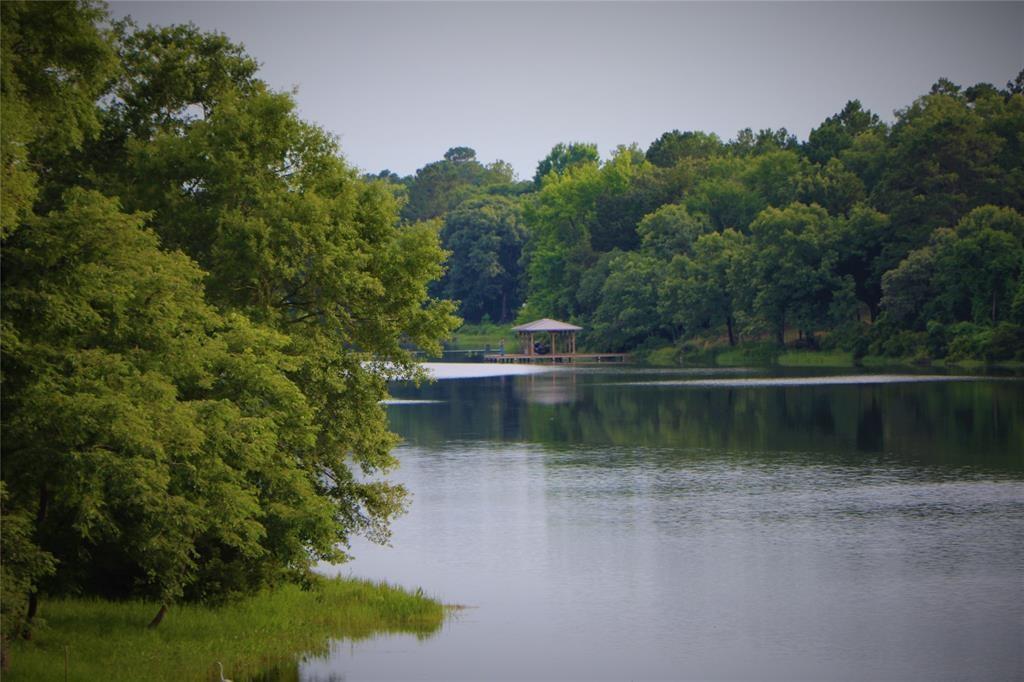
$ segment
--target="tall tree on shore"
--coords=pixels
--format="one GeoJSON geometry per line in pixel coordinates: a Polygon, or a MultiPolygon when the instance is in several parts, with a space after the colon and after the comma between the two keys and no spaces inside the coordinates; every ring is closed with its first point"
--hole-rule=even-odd
{"type": "Polygon", "coordinates": [[[36,567],[25,590],[33,593],[50,557],[56,559],[55,574],[43,583],[51,590],[213,601],[303,575],[317,559],[339,560],[353,535],[386,538],[388,522],[403,508],[404,490],[381,477],[396,464],[381,401],[388,377],[416,374],[407,343],[434,350],[455,324],[452,303],[429,299],[426,285],[441,274],[442,251],[431,225],[399,225],[397,201],[379,182],[365,183],[341,160],[333,138],[296,117],[292,96],[273,92],[255,76],[255,64],[238,46],[192,27],[136,30],[125,24],[116,36],[95,29],[105,15],[93,4],[4,4],[4,102],[19,95],[40,122],[61,114],[68,101],[31,96],[27,82],[45,82],[54,60],[38,58],[35,45],[18,37],[32,31],[57,35],[69,25],[93,31],[83,41],[120,55],[101,80],[108,92],[88,80],[99,70],[77,64],[94,52],[69,50],[57,85],[76,94],[83,134],[54,145],[37,124],[13,127],[4,138],[4,161],[16,172],[37,171],[31,182],[40,190],[4,217],[2,330],[5,517],[33,524],[17,541],[30,537],[38,558],[10,564],[36,567]]]}
{"type": "Polygon", "coordinates": [[[446,273],[440,284],[446,297],[460,302],[460,315],[468,321],[477,324],[485,316],[496,322],[508,322],[521,304],[521,255],[526,236],[519,207],[513,200],[503,197],[488,197],[468,201],[446,215],[441,232],[442,247],[451,252],[446,273]]]}

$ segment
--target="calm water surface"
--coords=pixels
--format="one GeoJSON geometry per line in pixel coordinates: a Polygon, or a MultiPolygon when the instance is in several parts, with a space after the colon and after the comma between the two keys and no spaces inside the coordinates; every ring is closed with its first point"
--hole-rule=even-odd
{"type": "Polygon", "coordinates": [[[330,655],[299,664],[301,680],[813,679],[1013,680],[1024,676],[1024,382],[1014,379],[902,376],[769,375],[763,371],[643,371],[618,369],[565,371],[445,380],[421,387],[395,385],[389,412],[394,429],[405,438],[397,478],[415,494],[411,512],[394,524],[393,548],[357,544],[355,561],[333,571],[395,582],[467,607],[432,637],[394,636],[332,646],[330,655]]]}

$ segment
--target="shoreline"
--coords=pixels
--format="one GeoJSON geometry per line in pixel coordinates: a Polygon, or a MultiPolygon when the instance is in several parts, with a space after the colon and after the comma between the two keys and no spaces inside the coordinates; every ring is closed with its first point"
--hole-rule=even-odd
{"type": "Polygon", "coordinates": [[[145,626],[160,606],[154,602],[135,601],[115,602],[93,598],[41,599],[40,621],[30,641],[16,641],[10,645],[10,668],[2,676],[11,682],[65,680],[65,650],[68,662],[67,680],[106,680],[117,670],[124,680],[170,681],[218,679],[217,661],[223,662],[225,679],[244,680],[276,668],[297,665],[302,656],[326,654],[331,640],[360,641],[381,634],[411,634],[424,640],[439,632],[449,610],[438,600],[382,582],[348,578],[318,578],[309,591],[290,584],[222,606],[184,604],[172,606],[160,627],[151,630],[145,626]]]}

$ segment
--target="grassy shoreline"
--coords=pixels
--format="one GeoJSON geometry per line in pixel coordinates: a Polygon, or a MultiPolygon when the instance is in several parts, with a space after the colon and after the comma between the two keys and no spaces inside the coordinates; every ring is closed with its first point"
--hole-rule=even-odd
{"type": "Polygon", "coordinates": [[[219,680],[216,661],[224,663],[224,676],[240,682],[275,666],[292,663],[305,653],[326,653],[330,639],[360,640],[384,633],[409,633],[425,639],[438,632],[445,618],[445,607],[437,600],[385,584],[353,579],[322,579],[308,592],[290,585],[217,608],[194,605],[174,606],[160,627],[150,631],[146,627],[159,605],[142,601],[112,602],[93,599],[42,600],[39,615],[45,619],[34,632],[33,641],[13,643],[9,670],[2,676],[6,682],[64,680],[64,646],[68,649],[68,680],[90,681],[107,679],[156,681],[219,680]]]}
{"type": "Polygon", "coordinates": [[[782,350],[758,344],[750,346],[728,347],[714,347],[680,355],[675,347],[658,348],[647,355],[646,364],[653,366],[757,367],[881,368],[905,369],[938,368],[964,370],[992,369],[1021,371],[1024,367],[1024,362],[1011,360],[988,362],[974,359],[954,360],[939,359],[924,363],[913,357],[865,356],[856,361],[852,352],[836,350],[782,350]]]}

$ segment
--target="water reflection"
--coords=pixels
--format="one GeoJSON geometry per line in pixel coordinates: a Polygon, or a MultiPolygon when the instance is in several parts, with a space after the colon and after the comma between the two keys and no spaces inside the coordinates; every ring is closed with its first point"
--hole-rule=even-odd
{"type": "Polygon", "coordinates": [[[396,385],[394,395],[416,395],[421,400],[442,400],[441,404],[391,410],[392,426],[411,443],[424,445],[456,440],[530,441],[556,449],[591,444],[752,453],[765,458],[777,453],[809,452],[832,460],[864,462],[864,455],[905,462],[985,466],[998,470],[1024,469],[1024,406],[1022,382],[957,378],[952,381],[915,377],[911,380],[871,377],[865,382],[817,378],[797,385],[791,377],[778,386],[761,377],[755,387],[729,384],[735,379],[724,379],[713,385],[694,384],[693,380],[647,385],[648,376],[622,372],[611,376],[607,373],[555,372],[533,376],[442,382],[416,389],[396,385]]]}
{"type": "Polygon", "coordinates": [[[405,439],[396,478],[415,493],[411,513],[396,522],[392,548],[356,545],[354,562],[335,571],[391,580],[476,607],[427,641],[395,635],[342,643],[298,666],[300,680],[343,679],[1020,679],[1024,674],[1020,605],[1024,600],[1024,383],[1017,381],[809,382],[756,385],[645,385],[653,381],[755,378],[765,372],[686,373],[597,370],[445,381],[421,387],[393,386],[395,398],[430,402],[389,406],[392,427],[405,439]]]}

